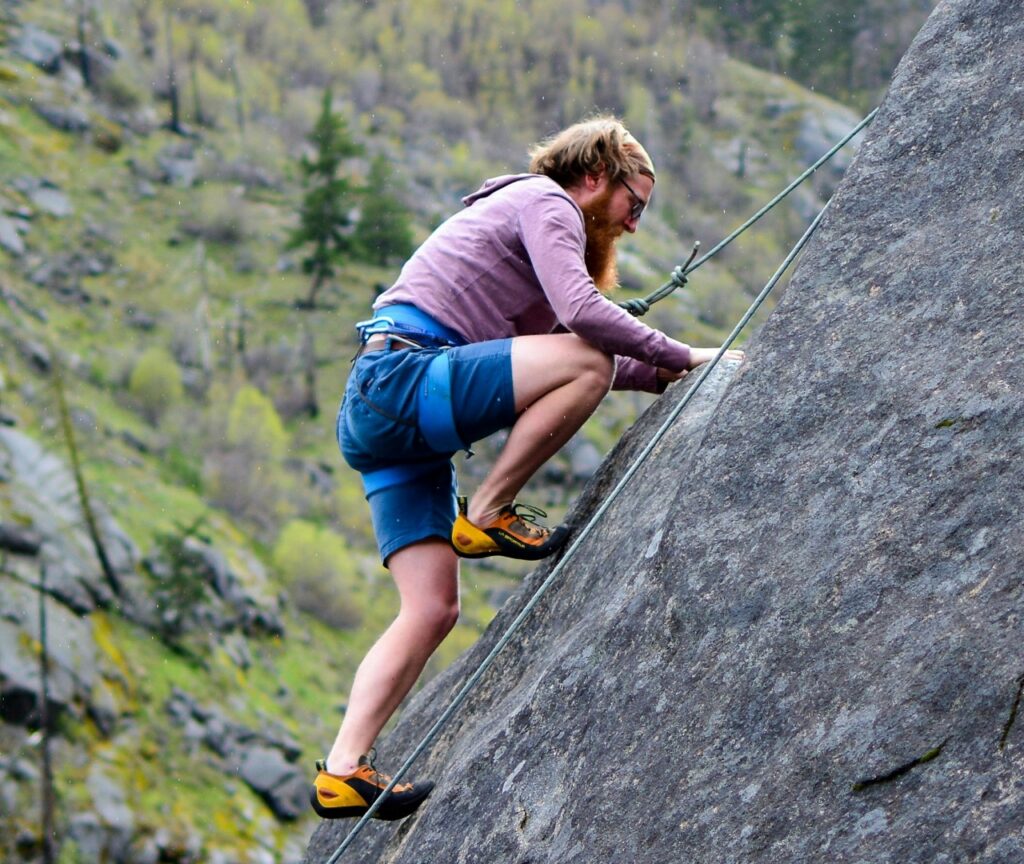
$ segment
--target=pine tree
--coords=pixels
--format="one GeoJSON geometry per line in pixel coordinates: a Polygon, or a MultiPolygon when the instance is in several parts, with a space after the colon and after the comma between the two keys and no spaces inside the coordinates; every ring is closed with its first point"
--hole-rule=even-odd
{"type": "Polygon", "coordinates": [[[324,93],[321,113],[308,140],[316,147],[315,159],[302,158],[301,167],[306,191],[300,211],[300,223],[289,239],[287,248],[292,249],[312,243],[312,250],[302,263],[303,271],[312,277],[309,296],[299,304],[309,309],[315,307],[317,294],[326,280],[334,275],[336,265],[352,252],[351,219],[349,213],[356,201],[358,192],[349,178],[340,173],[343,161],[360,153],[362,148],[353,140],[343,117],[331,110],[332,95],[329,87],[324,93]]]}
{"type": "Polygon", "coordinates": [[[410,211],[393,192],[394,180],[387,158],[380,153],[372,162],[360,217],[353,236],[354,246],[359,258],[385,267],[392,259],[403,259],[409,256],[413,249],[410,211]]]}

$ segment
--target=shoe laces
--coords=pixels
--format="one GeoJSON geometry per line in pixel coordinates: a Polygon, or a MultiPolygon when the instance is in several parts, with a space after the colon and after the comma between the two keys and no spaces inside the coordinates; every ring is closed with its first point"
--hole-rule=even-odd
{"type": "Polygon", "coordinates": [[[540,508],[532,505],[513,502],[507,509],[510,514],[522,524],[532,534],[542,535],[550,533],[548,529],[538,523],[538,517],[542,518],[546,518],[548,514],[540,508]]]}
{"type": "Polygon", "coordinates": [[[377,751],[372,746],[365,756],[367,765],[373,772],[375,782],[382,787],[386,785],[391,779],[389,775],[384,774],[377,769],[375,762],[377,755],[377,751]]]}
{"type": "MultiPolygon", "coordinates": [[[[391,781],[391,776],[378,770],[375,764],[377,753],[375,748],[371,747],[365,757],[367,765],[373,772],[375,783],[382,789],[386,787],[391,781]]],[[[400,793],[412,788],[413,783],[406,783],[404,784],[396,784],[392,791],[396,793],[400,793]]]]}

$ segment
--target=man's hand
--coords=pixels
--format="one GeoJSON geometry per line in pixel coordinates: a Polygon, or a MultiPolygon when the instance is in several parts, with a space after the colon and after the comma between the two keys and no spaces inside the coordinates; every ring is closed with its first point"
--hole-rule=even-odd
{"type": "MultiPolygon", "coordinates": [[[[692,370],[714,359],[720,349],[718,348],[691,348],[689,369],[692,370]]],[[[741,361],[745,358],[745,351],[738,349],[730,349],[725,352],[722,359],[741,361]]]]}
{"type": "MultiPolygon", "coordinates": [[[[688,372],[714,359],[718,352],[719,348],[691,348],[690,365],[688,370],[677,372],[664,368],[657,368],[657,379],[660,385],[664,385],[687,376],[688,372]]],[[[738,349],[730,349],[724,354],[722,359],[738,361],[745,360],[745,351],[738,349]]]]}

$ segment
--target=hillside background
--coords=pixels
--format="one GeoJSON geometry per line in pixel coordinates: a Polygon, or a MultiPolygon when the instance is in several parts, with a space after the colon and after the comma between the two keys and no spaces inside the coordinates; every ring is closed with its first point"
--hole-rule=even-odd
{"type": "MultiPolygon", "coordinates": [[[[366,216],[383,197],[393,198],[413,241],[419,241],[488,175],[523,169],[527,145],[596,109],[619,113],[650,150],[660,171],[657,192],[639,233],[622,241],[622,298],[652,291],[699,238],[708,249],[824,151],[877,102],[900,55],[932,7],[930,0],[778,0],[774,2],[361,2],[180,2],[80,0],[56,3],[5,1],[0,6],[0,736],[0,850],[5,860],[242,861],[298,861],[314,823],[302,803],[305,782],[337,726],[354,666],[395,610],[390,582],[377,561],[358,479],[335,452],[332,418],[355,344],[351,327],[402,263],[376,236],[366,216]],[[304,192],[300,167],[327,88],[360,153],[347,160],[353,236],[362,237],[309,309],[303,249],[287,248],[304,192]],[[56,806],[51,850],[43,839],[39,652],[45,636],[49,669],[47,710],[56,806]],[[39,627],[40,586],[49,627],[39,627]]],[[[650,315],[651,323],[693,344],[717,344],[828,196],[850,158],[846,153],[650,315]]],[[[560,513],[649,398],[616,393],[571,445],[534,480],[524,497],[560,513]]],[[[434,675],[476,639],[523,572],[508,564],[482,562],[463,569],[464,616],[429,668],[434,675]]],[[[468,489],[490,456],[486,447],[459,471],[468,489]]]]}

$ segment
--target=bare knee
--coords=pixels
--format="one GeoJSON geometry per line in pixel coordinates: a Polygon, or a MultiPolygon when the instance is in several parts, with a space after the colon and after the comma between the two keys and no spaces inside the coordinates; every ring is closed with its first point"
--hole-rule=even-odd
{"type": "Polygon", "coordinates": [[[603,396],[610,388],[613,380],[615,368],[614,358],[610,355],[582,340],[578,340],[580,344],[579,365],[580,372],[578,378],[584,380],[594,392],[598,392],[603,396]]]}
{"type": "Polygon", "coordinates": [[[598,349],[594,349],[592,353],[593,355],[591,359],[592,367],[591,371],[603,390],[607,390],[611,385],[613,380],[615,368],[615,362],[612,356],[603,352],[598,349]]]}
{"type": "Polygon", "coordinates": [[[439,602],[417,609],[415,613],[417,626],[424,635],[425,639],[436,645],[440,644],[456,624],[459,616],[459,604],[457,600],[453,602],[439,602]]]}

